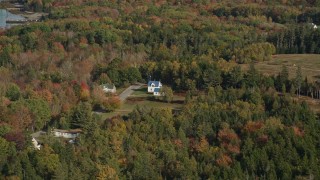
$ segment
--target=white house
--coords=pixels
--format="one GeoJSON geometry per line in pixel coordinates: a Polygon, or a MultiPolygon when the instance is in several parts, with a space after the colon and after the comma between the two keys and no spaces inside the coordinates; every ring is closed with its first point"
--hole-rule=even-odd
{"type": "Polygon", "coordinates": [[[116,88],[114,84],[106,83],[107,84],[102,84],[101,86],[104,92],[107,93],[116,93],[116,88]]]}
{"type": "Polygon", "coordinates": [[[156,96],[161,96],[161,88],[154,88],[154,90],[153,95],[156,96]]]}
{"type": "Polygon", "coordinates": [[[31,135],[32,139],[32,143],[34,147],[36,150],[40,150],[41,148],[41,144],[39,142],[40,137],[46,134],[46,132],[42,131],[38,131],[32,134],[31,135]]]}
{"type": "Polygon", "coordinates": [[[160,95],[160,90],[162,86],[161,82],[159,81],[149,81],[148,84],[148,93],[152,93],[156,96],[160,95]]]}
{"type": "Polygon", "coordinates": [[[311,27],[312,25],[313,29],[317,29],[318,28],[316,24],[312,23],[311,22],[311,27]]]}
{"type": "Polygon", "coordinates": [[[41,146],[35,138],[32,138],[32,144],[33,144],[35,149],[40,150],[41,146]]]}
{"type": "Polygon", "coordinates": [[[61,137],[65,138],[72,139],[76,138],[82,131],[81,129],[76,129],[66,130],[58,129],[54,129],[53,132],[54,136],[57,137],[61,137]]]}

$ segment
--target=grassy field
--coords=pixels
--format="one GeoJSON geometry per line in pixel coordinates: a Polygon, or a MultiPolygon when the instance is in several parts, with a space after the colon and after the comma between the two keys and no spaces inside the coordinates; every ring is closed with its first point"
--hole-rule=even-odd
{"type": "Polygon", "coordinates": [[[148,89],[147,86],[148,85],[145,85],[143,86],[139,89],[134,90],[133,95],[132,93],[131,97],[147,97],[151,95],[147,93],[146,93],[148,89]]]}
{"type": "MultiPolygon", "coordinates": [[[[297,68],[299,66],[301,66],[303,77],[307,76],[308,80],[314,81],[318,79],[320,79],[320,55],[318,54],[281,54],[277,55],[274,55],[271,61],[260,62],[255,64],[256,69],[257,69],[266,75],[274,75],[278,74],[281,70],[282,65],[284,65],[288,68],[289,74],[289,78],[294,78],[296,74],[297,68]]],[[[241,66],[243,70],[247,70],[249,67],[248,63],[243,65],[241,65],[241,66]]]]}
{"type": "Polygon", "coordinates": [[[310,109],[312,109],[314,112],[319,113],[320,113],[320,105],[319,100],[315,99],[313,99],[310,97],[305,96],[301,96],[298,98],[299,97],[294,97],[293,99],[298,102],[302,103],[304,101],[309,105],[310,109]]]}
{"type": "MultiPolygon", "coordinates": [[[[280,54],[278,55],[274,55],[271,61],[259,62],[255,64],[255,68],[261,72],[266,75],[277,75],[281,71],[282,65],[286,66],[289,72],[289,78],[294,78],[296,75],[297,67],[301,65],[302,75],[308,78],[309,82],[312,82],[316,80],[320,80],[320,54],[280,54]]],[[[300,98],[294,97],[292,98],[299,102],[305,101],[309,104],[310,108],[316,112],[320,113],[319,101],[311,98],[312,97],[301,96],[300,98]]],[[[250,64],[245,64],[241,66],[243,70],[248,70],[250,64]]]]}
{"type": "Polygon", "coordinates": [[[127,98],[121,106],[121,107],[113,112],[109,113],[100,113],[103,119],[109,118],[120,115],[121,116],[126,115],[132,111],[136,106],[145,106],[151,108],[168,108],[175,109],[180,108],[183,106],[184,100],[184,96],[178,95],[174,95],[172,103],[168,103],[164,102],[154,99],[152,94],[146,94],[147,90],[146,86],[144,86],[139,89],[135,91],[132,95],[127,98]]]}

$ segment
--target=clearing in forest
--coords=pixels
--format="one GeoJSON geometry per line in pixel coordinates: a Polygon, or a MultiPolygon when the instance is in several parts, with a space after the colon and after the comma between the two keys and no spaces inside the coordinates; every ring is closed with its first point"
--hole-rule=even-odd
{"type": "Polygon", "coordinates": [[[135,107],[139,105],[139,106],[151,108],[169,108],[173,110],[182,108],[185,99],[183,95],[179,94],[175,94],[171,103],[167,103],[160,100],[156,98],[151,94],[147,94],[147,87],[146,85],[141,87],[137,89],[132,90],[135,91],[125,99],[120,108],[115,110],[114,112],[106,113],[100,113],[101,116],[102,114],[102,119],[110,118],[116,116],[120,115],[120,116],[129,114],[129,113],[133,111],[135,107]]]}
{"type": "MultiPolygon", "coordinates": [[[[320,54],[279,54],[277,55],[273,55],[272,60],[269,61],[259,62],[255,64],[255,68],[261,72],[266,75],[276,75],[281,71],[282,65],[286,66],[289,72],[289,78],[294,78],[296,75],[296,73],[298,66],[301,66],[302,73],[305,78],[306,75],[310,83],[316,80],[320,80],[320,54]]],[[[242,69],[246,70],[249,68],[249,64],[243,64],[245,65],[241,65],[242,69]]]]}

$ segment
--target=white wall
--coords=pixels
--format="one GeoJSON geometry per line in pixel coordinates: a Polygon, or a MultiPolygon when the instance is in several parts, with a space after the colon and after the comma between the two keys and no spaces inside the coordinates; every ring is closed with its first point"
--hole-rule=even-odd
{"type": "Polygon", "coordinates": [[[154,92],[154,87],[148,87],[148,92],[150,93],[154,92]]]}
{"type": "Polygon", "coordinates": [[[116,89],[115,88],[113,89],[104,88],[103,91],[107,93],[109,93],[107,92],[116,93],[116,89]]]}
{"type": "Polygon", "coordinates": [[[55,131],[57,132],[54,132],[54,134],[56,137],[71,138],[76,138],[78,135],[78,133],[73,133],[59,132],[55,131]]]}

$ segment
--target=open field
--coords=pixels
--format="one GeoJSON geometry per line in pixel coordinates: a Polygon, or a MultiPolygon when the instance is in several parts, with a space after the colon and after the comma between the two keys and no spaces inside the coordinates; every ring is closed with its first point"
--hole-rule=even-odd
{"type": "Polygon", "coordinates": [[[314,112],[319,113],[320,113],[320,101],[316,99],[312,99],[311,97],[304,96],[300,96],[299,98],[297,97],[292,98],[296,101],[300,102],[301,104],[304,100],[309,106],[311,110],[312,109],[314,112]]]}
{"type": "Polygon", "coordinates": [[[180,108],[183,106],[184,100],[184,96],[178,95],[174,95],[172,103],[168,103],[164,102],[154,99],[152,94],[148,94],[146,93],[147,91],[146,86],[142,86],[140,89],[134,90],[134,93],[127,98],[122,104],[121,107],[113,112],[109,113],[100,113],[103,119],[109,118],[120,115],[121,116],[126,115],[132,111],[136,106],[145,106],[151,108],[168,108],[175,109],[180,108]]]}
{"type": "MultiPolygon", "coordinates": [[[[255,64],[256,69],[257,69],[266,75],[274,75],[278,74],[281,70],[282,65],[284,65],[288,68],[289,74],[289,78],[294,78],[297,70],[297,66],[301,66],[303,76],[307,76],[308,80],[314,81],[320,79],[320,55],[318,54],[281,54],[277,55],[274,55],[271,61],[259,62],[255,64]]],[[[248,63],[243,65],[241,65],[241,66],[243,70],[247,70],[249,67],[248,63]]]]}
{"type": "MultiPolygon", "coordinates": [[[[257,69],[265,75],[277,75],[281,71],[282,65],[286,66],[289,72],[289,78],[294,78],[296,75],[297,67],[301,65],[302,74],[305,78],[306,75],[310,83],[316,80],[320,80],[320,54],[281,54],[273,56],[272,60],[263,62],[259,62],[255,64],[255,68],[257,69]]],[[[319,100],[312,99],[311,97],[302,96],[299,98],[294,96],[293,99],[299,102],[306,101],[311,109],[320,114],[320,104],[319,100]]],[[[250,64],[244,64],[240,66],[244,70],[248,70],[250,64]]]]}

